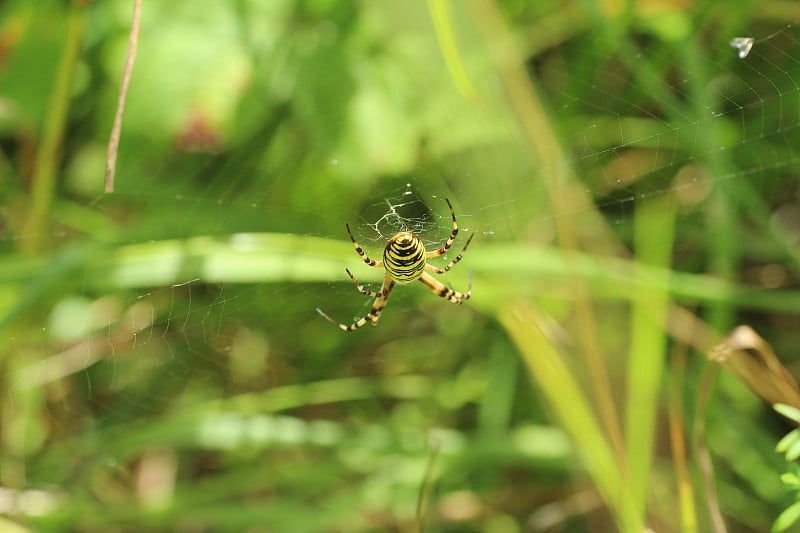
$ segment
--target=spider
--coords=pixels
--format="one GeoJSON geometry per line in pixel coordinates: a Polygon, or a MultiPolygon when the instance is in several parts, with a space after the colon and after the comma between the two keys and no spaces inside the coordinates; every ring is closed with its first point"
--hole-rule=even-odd
{"type": "Polygon", "coordinates": [[[462,293],[449,288],[430,275],[426,270],[438,274],[444,274],[461,260],[474,235],[470,235],[460,253],[442,269],[432,265],[426,260],[445,254],[451,247],[458,233],[458,227],[454,210],[449,200],[445,198],[452,217],[452,231],[444,245],[437,250],[428,252],[422,240],[413,232],[402,231],[391,237],[384,250],[382,261],[376,261],[368,257],[364,250],[356,241],[347,223],[346,228],[357,253],[367,265],[377,268],[383,267],[386,271],[383,283],[380,291],[369,291],[362,286],[347,268],[346,271],[358,291],[363,295],[376,298],[368,314],[348,326],[333,319],[318,308],[316,310],[321,316],[344,331],[354,331],[370,322],[373,326],[377,325],[382,312],[386,306],[391,292],[396,284],[404,284],[418,280],[436,295],[446,299],[455,304],[460,304],[471,297],[471,272],[468,292],[462,293]]]}

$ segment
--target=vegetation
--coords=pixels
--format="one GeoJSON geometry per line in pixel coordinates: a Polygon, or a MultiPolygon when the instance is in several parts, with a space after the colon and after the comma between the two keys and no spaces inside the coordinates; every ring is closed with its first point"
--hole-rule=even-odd
{"type": "Polygon", "coordinates": [[[13,0],[0,4],[0,218],[0,529],[12,531],[627,531],[759,531],[792,527],[797,518],[799,390],[794,380],[798,324],[800,107],[800,35],[784,2],[759,2],[621,2],[240,0],[225,2],[142,2],[138,43],[128,94],[119,97],[132,28],[133,1],[13,0]],[[445,196],[452,201],[462,230],[449,254],[431,262],[444,266],[476,232],[463,261],[438,279],[473,296],[461,306],[451,305],[416,283],[396,288],[378,326],[345,333],[317,315],[317,307],[344,323],[367,314],[373,300],[356,293],[345,269],[377,291],[383,274],[362,264],[347,235],[345,222],[374,259],[397,230],[414,230],[432,250],[451,230],[445,196]],[[125,104],[112,192],[104,192],[109,137],[120,100],[125,104]],[[748,54],[731,39],[755,37],[748,54]]]}

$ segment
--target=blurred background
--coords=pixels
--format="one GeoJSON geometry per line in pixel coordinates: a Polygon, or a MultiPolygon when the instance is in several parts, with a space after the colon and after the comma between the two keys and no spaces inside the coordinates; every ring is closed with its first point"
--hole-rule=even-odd
{"type": "Polygon", "coordinates": [[[0,523],[2,531],[398,531],[763,531],[791,527],[798,514],[800,435],[770,404],[800,405],[797,385],[800,243],[800,27],[800,6],[792,2],[432,0],[394,1],[268,0],[142,2],[138,43],[122,124],[112,192],[104,192],[107,150],[131,38],[134,1],[9,0],[0,4],[0,523]],[[401,229],[417,232],[431,251],[444,243],[452,227],[445,197],[452,201],[461,231],[449,253],[430,262],[442,268],[476,234],[462,261],[438,280],[473,297],[456,307],[416,283],[396,287],[378,325],[345,333],[320,317],[317,308],[347,325],[368,313],[374,299],[358,294],[344,269],[377,292],[385,272],[364,265],[347,237],[346,222],[368,254],[378,260],[388,239],[401,229]]]}

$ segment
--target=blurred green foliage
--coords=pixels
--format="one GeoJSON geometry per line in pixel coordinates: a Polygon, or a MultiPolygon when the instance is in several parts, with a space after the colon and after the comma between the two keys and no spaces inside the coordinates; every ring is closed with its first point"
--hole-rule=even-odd
{"type": "Polygon", "coordinates": [[[800,41],[793,7],[780,2],[627,2],[235,0],[227,2],[143,1],[138,51],[124,117],[114,193],[102,193],[107,146],[128,46],[132,7],[130,1],[11,0],[0,4],[0,495],[0,529],[42,531],[482,531],[711,531],[717,510],[732,531],[766,530],[794,498],[780,485],[785,466],[774,446],[789,429],[737,376],[723,370],[710,390],[708,353],[740,322],[756,329],[791,372],[800,304],[797,282],[800,41]],[[474,272],[472,300],[453,307],[416,284],[396,288],[379,326],[345,334],[318,317],[316,307],[345,322],[368,313],[371,300],[355,293],[344,267],[375,291],[383,273],[361,266],[344,229],[347,221],[368,253],[377,258],[389,235],[410,228],[438,247],[450,231],[444,196],[453,200],[462,234],[477,233],[463,261],[441,279],[462,291],[474,272]],[[740,60],[730,38],[756,36],[751,54],[740,60]],[[708,447],[715,466],[713,478],[702,469],[697,448],[708,447]],[[705,438],[698,445],[693,428],[703,420],[705,438]]]}

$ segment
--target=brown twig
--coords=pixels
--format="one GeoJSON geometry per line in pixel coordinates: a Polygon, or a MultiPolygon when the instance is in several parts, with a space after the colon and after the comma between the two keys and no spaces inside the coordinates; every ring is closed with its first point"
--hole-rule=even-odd
{"type": "Polygon", "coordinates": [[[127,93],[137,49],[140,17],[141,0],[134,0],[134,4],[127,56],[122,78],[116,113],[108,145],[105,179],[105,192],[113,192],[114,188],[114,177],[124,109],[127,93]]]}

